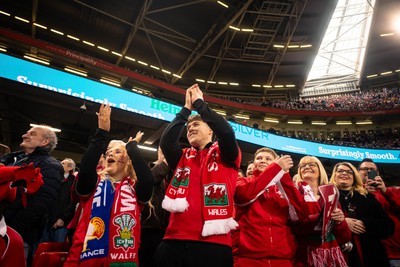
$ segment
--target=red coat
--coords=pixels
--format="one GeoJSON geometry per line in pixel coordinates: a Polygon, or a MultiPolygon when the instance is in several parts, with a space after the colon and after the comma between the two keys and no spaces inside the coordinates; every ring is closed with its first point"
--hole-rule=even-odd
{"type": "MultiPolygon", "coordinates": [[[[320,248],[322,245],[322,230],[315,230],[315,227],[318,223],[320,215],[322,209],[319,202],[307,202],[311,214],[308,220],[295,223],[294,227],[294,231],[297,237],[298,241],[298,249],[296,253],[296,259],[295,266],[299,267],[302,266],[308,266],[308,254],[309,248],[320,248]]],[[[335,224],[332,230],[334,237],[340,248],[344,244],[350,241],[352,236],[349,228],[345,220],[339,224],[335,224]]],[[[342,266],[345,266],[344,261],[342,266]]]]}
{"type": "Polygon", "coordinates": [[[290,221],[288,199],[292,204],[297,215],[301,220],[305,220],[308,216],[308,208],[302,196],[291,180],[289,173],[284,173],[280,166],[276,163],[272,163],[261,173],[257,170],[254,171],[252,176],[245,178],[239,176],[235,193],[235,200],[237,219],[239,223],[239,227],[238,238],[235,238],[234,250],[236,259],[236,266],[248,266],[258,264],[257,267],[266,266],[292,266],[292,262],[296,251],[296,242],[289,225],[290,221]],[[275,183],[281,177],[280,182],[287,196],[288,200],[284,198],[275,183]],[[247,261],[250,257],[251,261],[247,261]]]}
{"type": "Polygon", "coordinates": [[[396,187],[388,187],[385,193],[382,193],[380,190],[373,193],[374,195],[385,211],[393,221],[395,225],[395,229],[394,233],[390,238],[384,239],[382,243],[383,243],[387,253],[389,259],[400,259],[400,188],[396,187]]]}
{"type": "Polygon", "coordinates": [[[25,267],[26,265],[24,253],[24,244],[22,238],[15,230],[10,227],[6,226],[3,219],[0,223],[0,232],[3,232],[0,235],[0,266],[6,266],[25,267]]]}

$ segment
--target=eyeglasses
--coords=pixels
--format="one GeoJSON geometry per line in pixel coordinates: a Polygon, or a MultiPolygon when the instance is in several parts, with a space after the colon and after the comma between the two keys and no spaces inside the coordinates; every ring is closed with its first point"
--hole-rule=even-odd
{"type": "Polygon", "coordinates": [[[340,174],[344,174],[344,173],[349,175],[353,175],[354,174],[352,170],[337,169],[339,170],[335,171],[340,174]]]}
{"type": "Polygon", "coordinates": [[[311,163],[307,163],[301,164],[299,166],[300,169],[306,168],[308,166],[311,168],[316,168],[318,165],[316,163],[312,162],[311,163]]]}
{"type": "Polygon", "coordinates": [[[360,168],[359,171],[369,171],[367,172],[374,171],[378,171],[376,170],[378,169],[374,168],[362,167],[364,168],[360,168]]]}

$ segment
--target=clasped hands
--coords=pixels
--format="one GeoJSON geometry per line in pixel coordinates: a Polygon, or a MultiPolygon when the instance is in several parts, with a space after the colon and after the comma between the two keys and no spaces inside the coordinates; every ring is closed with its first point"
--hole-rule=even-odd
{"type": "Polygon", "coordinates": [[[194,110],[193,104],[196,100],[201,99],[203,100],[203,93],[198,85],[199,84],[194,84],[186,90],[185,101],[185,105],[184,107],[192,111],[193,110],[194,110]]]}

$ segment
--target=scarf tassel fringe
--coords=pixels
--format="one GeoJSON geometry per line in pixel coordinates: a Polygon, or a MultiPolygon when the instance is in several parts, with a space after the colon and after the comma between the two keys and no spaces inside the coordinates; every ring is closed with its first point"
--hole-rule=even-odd
{"type": "Polygon", "coordinates": [[[348,267],[340,248],[339,247],[325,248],[316,248],[310,250],[310,246],[309,248],[308,257],[308,262],[309,266],[318,267],[348,267]]]}
{"type": "Polygon", "coordinates": [[[226,234],[230,231],[235,229],[238,227],[238,223],[231,217],[231,218],[215,220],[211,220],[205,221],[203,226],[202,235],[204,237],[212,235],[226,234]]]}
{"type": "Polygon", "coordinates": [[[162,208],[163,208],[170,212],[183,212],[187,210],[189,206],[189,204],[186,199],[187,198],[180,198],[172,199],[165,195],[164,199],[162,202],[162,208]]]}

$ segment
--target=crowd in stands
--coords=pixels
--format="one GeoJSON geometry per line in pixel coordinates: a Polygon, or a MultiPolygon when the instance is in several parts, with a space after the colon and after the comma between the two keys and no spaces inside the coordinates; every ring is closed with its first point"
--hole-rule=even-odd
{"type": "Polygon", "coordinates": [[[248,104],[272,108],[294,110],[308,110],[331,111],[370,111],[394,109],[400,107],[400,100],[399,96],[400,92],[400,88],[393,88],[391,89],[385,88],[379,89],[370,89],[351,93],[337,94],[322,96],[311,97],[295,100],[268,99],[257,97],[252,98],[244,97],[233,97],[225,96],[222,98],[232,101],[248,104]]]}
{"type": "MultiPolygon", "coordinates": [[[[400,265],[400,188],[386,186],[376,164],[370,159],[364,159],[357,167],[348,162],[337,162],[329,179],[323,163],[315,156],[305,156],[296,164],[290,155],[279,155],[272,149],[264,147],[257,150],[245,176],[239,176],[242,154],[233,129],[225,118],[213,111],[203,99],[203,93],[196,83],[186,91],[185,104],[162,134],[157,161],[148,164],[143,158],[138,145],[144,133],[139,131],[125,142],[121,140],[110,140],[111,118],[111,106],[102,104],[97,114],[98,126],[82,158],[79,171],[72,159],[66,158],[60,162],[51,156],[57,144],[57,136],[51,128],[41,125],[34,126],[22,136],[21,151],[12,151],[4,144],[0,153],[0,266],[59,266],[70,267],[74,266],[187,267],[197,266],[224,267],[282,266],[287,267],[396,267],[400,265]],[[68,244],[63,251],[41,251],[41,244],[48,241],[68,244]],[[180,145],[180,137],[185,127],[190,148],[180,145]],[[293,176],[291,171],[297,166],[293,176]]],[[[342,142],[372,142],[360,136],[354,136],[342,142]]],[[[379,145],[383,144],[385,135],[373,137],[379,145]]]]}
{"type": "MultiPolygon", "coordinates": [[[[319,138],[311,138],[307,135],[300,137],[292,136],[288,136],[288,137],[321,143],[342,146],[358,147],[363,148],[386,149],[400,149],[400,136],[398,132],[382,133],[376,133],[368,132],[370,133],[348,135],[339,137],[319,138]]],[[[269,129],[268,131],[275,134],[280,134],[274,130],[269,129]]]]}
{"type": "Polygon", "coordinates": [[[376,90],[359,91],[358,93],[350,93],[333,95],[303,99],[288,102],[284,107],[285,109],[306,110],[337,111],[370,111],[392,109],[400,107],[400,100],[398,96],[400,91],[399,88],[388,89],[383,87],[382,89],[376,90]]]}
{"type": "Polygon", "coordinates": [[[343,137],[338,140],[328,140],[330,141],[325,140],[325,143],[330,143],[341,146],[341,145],[346,146],[360,147],[367,148],[371,148],[394,149],[400,149],[399,133],[383,133],[379,134],[369,133],[370,134],[356,135],[345,137],[343,137]]]}

